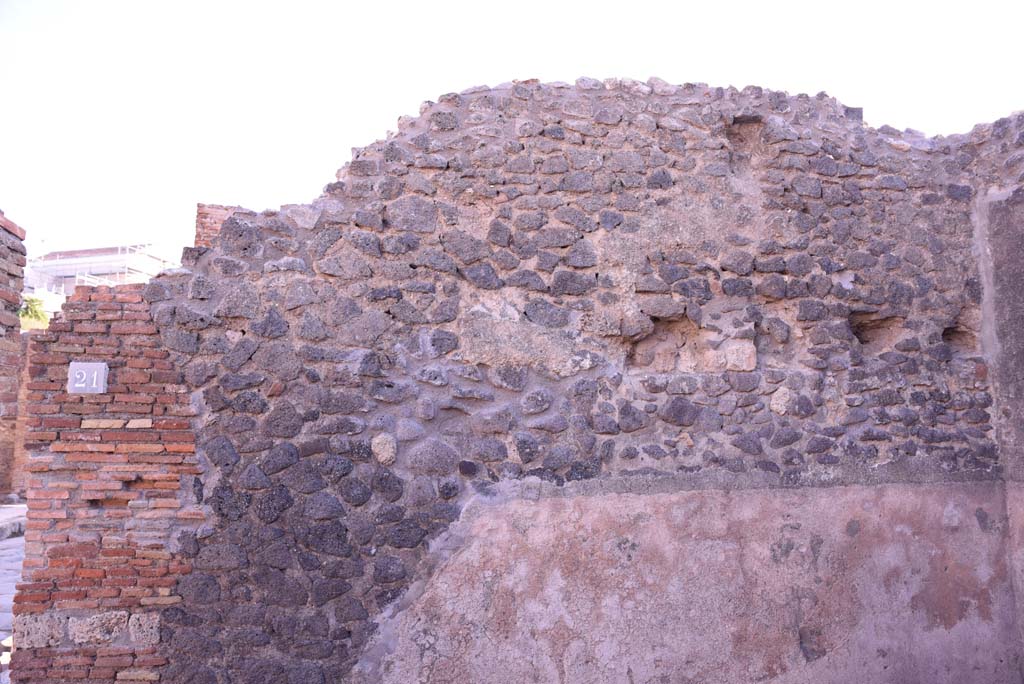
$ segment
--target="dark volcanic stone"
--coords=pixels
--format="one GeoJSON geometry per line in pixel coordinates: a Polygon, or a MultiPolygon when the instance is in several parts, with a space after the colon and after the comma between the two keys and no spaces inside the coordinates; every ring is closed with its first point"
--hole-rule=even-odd
{"type": "Polygon", "coordinates": [[[275,522],[283,512],[294,504],[294,500],[286,487],[282,485],[277,485],[268,491],[255,496],[253,508],[258,519],[263,522],[269,524],[275,522]]]}
{"type": "Polygon", "coordinates": [[[528,320],[539,325],[550,328],[557,328],[566,326],[569,322],[569,311],[542,299],[535,299],[529,301],[526,306],[524,312],[528,320]]]}
{"type": "Polygon", "coordinates": [[[664,169],[658,169],[649,176],[647,180],[647,187],[650,189],[667,189],[672,187],[674,183],[672,178],[668,171],[664,169]]]}
{"type": "Polygon", "coordinates": [[[805,448],[808,454],[819,454],[828,451],[834,444],[834,440],[828,438],[823,436],[813,436],[808,441],[805,448]]]}
{"type": "Polygon", "coordinates": [[[588,293],[596,287],[596,280],[592,275],[584,273],[571,271],[559,270],[554,273],[550,289],[551,293],[555,295],[583,295],[588,293]]]}
{"type": "Polygon", "coordinates": [[[741,276],[749,275],[753,271],[754,257],[750,253],[739,250],[735,250],[727,254],[720,262],[721,268],[726,271],[729,271],[741,276]]]}
{"type": "Polygon", "coordinates": [[[338,488],[341,498],[347,503],[358,508],[370,500],[372,493],[371,488],[362,481],[354,477],[349,477],[342,480],[338,488]]]}
{"type": "Polygon", "coordinates": [[[682,426],[692,426],[696,421],[700,413],[700,409],[687,399],[678,396],[672,398],[662,406],[658,413],[659,417],[664,421],[673,425],[682,426]]]}
{"type": "Polygon", "coordinates": [[[401,580],[406,577],[406,569],[401,559],[394,556],[383,556],[377,558],[374,563],[373,581],[378,584],[384,584],[393,583],[401,580]]]}
{"type": "Polygon", "coordinates": [[[527,415],[532,415],[541,413],[547,410],[551,405],[554,399],[553,394],[548,390],[544,388],[540,388],[531,392],[523,397],[520,403],[520,407],[523,413],[527,415]]]}
{"type": "Polygon", "coordinates": [[[601,463],[600,459],[594,458],[583,461],[577,461],[571,464],[565,476],[567,481],[590,479],[594,478],[600,475],[601,469],[601,463]]]}
{"type": "Polygon", "coordinates": [[[193,564],[197,569],[222,571],[245,567],[248,563],[248,559],[244,550],[238,546],[231,544],[210,544],[202,547],[193,564]]]}
{"type": "Polygon", "coordinates": [[[802,435],[800,431],[790,427],[782,427],[775,431],[768,445],[772,448],[781,448],[789,446],[799,441],[802,435]]]}
{"type": "Polygon", "coordinates": [[[501,388],[519,392],[525,388],[529,377],[529,371],[526,366],[512,365],[505,364],[492,369],[489,376],[492,383],[501,388]]]}
{"type": "Polygon", "coordinates": [[[453,498],[458,495],[461,489],[458,481],[453,478],[447,478],[438,482],[438,493],[440,497],[447,500],[453,498]]]}
{"type": "Polygon", "coordinates": [[[432,233],[437,229],[438,215],[437,208],[432,201],[416,195],[407,195],[389,203],[385,210],[384,220],[386,225],[398,230],[425,233],[432,233]]]}
{"type": "Polygon", "coordinates": [[[482,438],[474,441],[470,450],[471,456],[476,459],[485,463],[495,462],[504,460],[508,457],[506,445],[501,441],[495,438],[482,438]]]}
{"type": "Polygon", "coordinates": [[[353,586],[346,581],[341,579],[322,579],[314,582],[310,593],[310,599],[314,606],[321,606],[338,597],[348,592],[353,586]]]}
{"type": "Polygon", "coordinates": [[[493,290],[501,288],[504,283],[489,262],[480,262],[461,269],[463,276],[471,283],[477,287],[487,290],[493,290]]]}
{"type": "Polygon", "coordinates": [[[270,487],[272,483],[262,469],[256,463],[251,463],[242,473],[238,480],[238,484],[241,488],[251,490],[261,490],[270,487]]]}
{"type": "Polygon", "coordinates": [[[434,330],[429,339],[431,356],[435,358],[441,356],[443,356],[457,349],[459,344],[459,337],[450,331],[442,330],[434,330]]]}
{"type": "Polygon", "coordinates": [[[306,460],[289,469],[281,476],[281,480],[293,491],[305,494],[309,494],[322,490],[326,485],[316,463],[306,460]]]}
{"type": "Polygon", "coordinates": [[[558,444],[551,448],[547,455],[543,460],[543,467],[550,470],[556,470],[570,464],[575,458],[575,452],[569,445],[558,444]]]}
{"type": "Polygon", "coordinates": [[[231,441],[227,437],[221,436],[213,438],[205,443],[202,448],[202,452],[211,462],[220,467],[224,467],[233,465],[239,461],[239,455],[231,441]]]}
{"type": "Polygon", "coordinates": [[[252,331],[261,336],[272,339],[284,336],[289,331],[289,325],[276,308],[271,308],[262,320],[252,325],[252,331]]]}
{"type": "Polygon", "coordinates": [[[314,520],[326,520],[341,517],[345,515],[345,509],[341,502],[334,496],[326,492],[319,492],[308,498],[304,506],[304,515],[314,520]]]}
{"type": "Polygon", "coordinates": [[[620,406],[618,412],[618,426],[621,431],[627,433],[634,432],[643,428],[649,423],[649,418],[644,412],[638,409],[630,402],[623,402],[620,406]]]}
{"type": "Polygon", "coordinates": [[[231,407],[236,411],[242,413],[260,414],[264,412],[269,408],[269,404],[258,392],[252,391],[243,391],[234,398],[231,403],[231,407]]]}
{"type": "Polygon", "coordinates": [[[515,287],[542,292],[547,290],[547,286],[543,279],[535,272],[531,270],[519,270],[509,275],[505,280],[505,284],[511,287],[515,287]]]}
{"type": "Polygon", "coordinates": [[[425,537],[427,532],[424,528],[414,521],[407,519],[396,524],[388,531],[387,536],[388,544],[396,548],[414,548],[419,545],[425,537]]]}
{"type": "Polygon", "coordinates": [[[537,439],[527,432],[517,432],[514,436],[515,445],[520,460],[523,464],[527,464],[535,460],[541,456],[541,448],[537,439]]]}
{"type": "Polygon", "coordinates": [[[291,404],[286,403],[273,408],[263,421],[263,433],[272,437],[293,437],[301,431],[303,423],[303,418],[291,404]]]}
{"type": "Polygon", "coordinates": [[[200,573],[193,573],[184,576],[178,581],[177,592],[186,602],[203,605],[213,604],[220,600],[221,593],[219,584],[214,576],[200,573]]]}
{"type": "Polygon", "coordinates": [[[329,521],[311,526],[305,540],[306,545],[312,550],[331,555],[344,557],[350,555],[351,547],[348,542],[348,529],[341,521],[329,521]]]}
{"type": "Polygon", "coordinates": [[[752,455],[759,455],[763,454],[763,448],[759,437],[755,434],[751,433],[747,433],[732,440],[732,445],[738,448],[745,453],[752,455]]]}
{"type": "Polygon", "coordinates": [[[446,443],[439,440],[431,439],[416,447],[410,454],[410,465],[415,469],[428,474],[441,475],[449,474],[454,471],[456,465],[459,460],[459,453],[446,443]]]}
{"type": "Polygon", "coordinates": [[[592,244],[586,240],[580,240],[573,245],[566,254],[563,260],[566,265],[576,268],[589,268],[597,265],[597,253],[592,244]]]}
{"type": "Polygon", "coordinates": [[[392,472],[384,468],[380,468],[375,473],[372,482],[373,491],[379,493],[386,501],[393,502],[401,498],[404,491],[404,484],[402,479],[392,472]]]}
{"type": "Polygon", "coordinates": [[[441,241],[445,251],[451,254],[464,264],[469,265],[486,258],[490,255],[490,251],[486,243],[471,236],[463,231],[456,230],[444,234],[441,241]]]}
{"type": "Polygon", "coordinates": [[[827,317],[827,308],[821,301],[808,300],[804,299],[799,302],[799,307],[797,315],[797,320],[802,321],[817,321],[822,320],[827,317]]]}
{"type": "Polygon", "coordinates": [[[264,472],[271,475],[279,472],[298,462],[299,454],[298,449],[292,444],[287,442],[283,442],[278,444],[268,451],[261,461],[261,465],[264,472]]]}
{"type": "Polygon", "coordinates": [[[790,326],[780,319],[774,317],[764,318],[761,324],[762,328],[767,332],[776,343],[783,344],[789,341],[791,330],[790,326]]]}

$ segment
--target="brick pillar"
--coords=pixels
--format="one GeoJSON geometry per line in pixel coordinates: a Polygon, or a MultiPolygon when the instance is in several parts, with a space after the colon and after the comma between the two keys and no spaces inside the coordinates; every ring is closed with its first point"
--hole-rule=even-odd
{"type": "Polygon", "coordinates": [[[11,485],[18,411],[18,391],[23,351],[20,335],[20,323],[17,312],[20,307],[23,282],[23,270],[26,262],[23,242],[26,232],[0,213],[0,492],[10,491],[11,485]]]}
{"type": "Polygon", "coordinates": [[[173,592],[180,575],[190,572],[190,563],[173,549],[178,533],[204,517],[189,495],[192,478],[198,471],[188,392],[182,382],[182,373],[163,346],[138,284],[114,287],[78,288],[47,329],[32,336],[27,391],[28,517],[23,577],[14,600],[15,652],[13,658],[12,681],[42,684],[79,680],[109,684],[125,681],[156,681],[166,660],[158,653],[160,613],[180,600],[173,592]],[[106,362],[109,368],[107,392],[100,394],[70,394],[65,390],[71,361],[106,362]]]}
{"type": "Polygon", "coordinates": [[[213,239],[219,232],[225,220],[231,216],[240,207],[198,203],[197,207],[195,241],[193,246],[200,247],[210,247],[213,239]]]}
{"type": "Polygon", "coordinates": [[[13,457],[10,469],[10,491],[24,498],[26,494],[27,482],[27,453],[25,447],[25,443],[28,415],[25,409],[28,399],[29,368],[28,357],[30,341],[34,334],[42,334],[46,331],[26,331],[21,336],[20,359],[21,367],[19,371],[16,427],[13,457]]]}

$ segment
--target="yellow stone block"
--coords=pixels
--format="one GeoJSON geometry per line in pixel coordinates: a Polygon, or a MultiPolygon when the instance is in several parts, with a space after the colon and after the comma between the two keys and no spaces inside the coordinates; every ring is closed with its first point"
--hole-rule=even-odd
{"type": "Polygon", "coordinates": [[[125,421],[116,419],[83,419],[81,423],[81,429],[119,429],[125,426],[125,421]]]}

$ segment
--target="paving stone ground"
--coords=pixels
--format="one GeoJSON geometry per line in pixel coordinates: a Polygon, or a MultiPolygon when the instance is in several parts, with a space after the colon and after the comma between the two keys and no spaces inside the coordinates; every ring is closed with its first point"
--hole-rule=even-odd
{"type": "Polygon", "coordinates": [[[0,684],[9,682],[9,662],[10,658],[8,640],[12,633],[12,609],[16,583],[20,582],[24,552],[24,530],[26,505],[6,505],[0,507],[0,640],[5,644],[0,655],[0,684]]]}
{"type": "Polygon", "coordinates": [[[5,639],[12,634],[12,606],[16,583],[20,581],[24,548],[24,536],[19,536],[0,541],[0,640],[5,639]]]}

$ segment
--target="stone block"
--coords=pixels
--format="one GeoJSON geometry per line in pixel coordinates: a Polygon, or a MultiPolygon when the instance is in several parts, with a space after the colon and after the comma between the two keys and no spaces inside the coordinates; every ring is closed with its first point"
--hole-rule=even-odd
{"type": "Polygon", "coordinates": [[[375,436],[371,441],[371,446],[374,456],[379,463],[384,466],[391,466],[396,462],[397,446],[395,438],[390,434],[386,433],[382,433],[375,436]]]}
{"type": "Polygon", "coordinates": [[[125,426],[126,421],[118,419],[83,419],[81,423],[81,429],[119,429],[125,426]]]}
{"type": "Polygon", "coordinates": [[[68,621],[66,617],[52,613],[44,613],[42,614],[27,614],[15,615],[13,623],[15,644],[19,648],[41,648],[57,646],[64,642],[66,629],[68,621]]]}
{"type": "Polygon", "coordinates": [[[153,669],[131,668],[133,669],[122,670],[117,673],[116,678],[117,681],[160,681],[160,673],[153,669]]]}
{"type": "Polygon", "coordinates": [[[129,617],[127,611],[110,611],[112,612],[99,613],[83,617],[69,617],[68,622],[68,633],[71,640],[76,644],[89,645],[104,645],[109,644],[126,631],[129,617]]]}
{"type": "Polygon", "coordinates": [[[757,366],[757,352],[752,340],[733,339],[725,341],[717,351],[724,357],[726,370],[734,371],[754,371],[757,366]]]}
{"type": "Polygon", "coordinates": [[[136,644],[141,645],[150,646],[158,643],[160,639],[159,631],[160,617],[158,612],[150,612],[148,613],[138,613],[131,615],[128,621],[128,630],[131,641],[136,644]]]}

